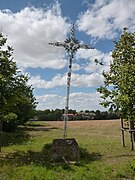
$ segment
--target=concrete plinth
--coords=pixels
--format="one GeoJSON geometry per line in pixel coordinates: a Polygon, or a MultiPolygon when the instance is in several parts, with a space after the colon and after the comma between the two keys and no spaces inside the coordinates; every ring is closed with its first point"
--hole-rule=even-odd
{"type": "Polygon", "coordinates": [[[74,138],[69,138],[71,139],[54,139],[52,143],[51,152],[51,156],[52,160],[56,162],[71,161],[78,161],[79,155],[79,151],[78,144],[74,138]]]}

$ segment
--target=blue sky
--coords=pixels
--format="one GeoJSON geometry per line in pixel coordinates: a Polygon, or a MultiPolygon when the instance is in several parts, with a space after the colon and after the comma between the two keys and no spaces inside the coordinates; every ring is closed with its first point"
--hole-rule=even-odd
{"type": "Polygon", "coordinates": [[[111,52],[114,47],[113,41],[118,39],[120,37],[123,27],[128,27],[129,31],[133,32],[135,28],[135,0],[64,0],[53,1],[49,0],[24,0],[20,1],[16,0],[8,1],[10,0],[0,0],[0,27],[3,33],[8,36],[8,44],[14,47],[14,59],[17,63],[18,67],[25,73],[29,74],[30,79],[28,84],[32,84],[34,88],[34,95],[36,96],[38,103],[37,109],[47,109],[64,108],[65,104],[67,70],[67,54],[63,48],[50,46],[48,43],[54,41],[63,41],[67,38],[72,23],[74,23],[76,28],[76,38],[81,42],[92,46],[95,48],[91,50],[84,50],[80,49],[75,55],[73,63],[70,98],[70,108],[78,110],[97,110],[95,109],[105,110],[99,105],[100,95],[96,92],[96,88],[103,84],[102,70],[108,71],[111,58],[111,52]],[[96,65],[93,60],[96,58],[104,63],[104,66],[96,65]]]}

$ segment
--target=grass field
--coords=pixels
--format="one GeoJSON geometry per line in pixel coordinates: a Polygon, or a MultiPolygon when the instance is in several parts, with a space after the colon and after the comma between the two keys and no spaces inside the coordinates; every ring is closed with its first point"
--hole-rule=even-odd
{"type": "Polygon", "coordinates": [[[130,150],[129,134],[128,131],[125,135],[126,147],[122,147],[121,141],[120,120],[102,120],[96,121],[68,121],[68,138],[75,138],[79,145],[80,153],[80,158],[79,163],[73,164],[64,163],[58,164],[51,164],[50,159],[50,151],[52,140],[56,138],[62,138],[63,130],[63,121],[53,122],[33,122],[28,123],[26,127],[21,126],[16,133],[8,133],[3,135],[3,144],[2,151],[0,154],[0,179],[3,180],[113,180],[117,179],[126,180],[130,180],[135,179],[135,172],[131,168],[131,163],[135,156],[135,151],[130,150]]]}

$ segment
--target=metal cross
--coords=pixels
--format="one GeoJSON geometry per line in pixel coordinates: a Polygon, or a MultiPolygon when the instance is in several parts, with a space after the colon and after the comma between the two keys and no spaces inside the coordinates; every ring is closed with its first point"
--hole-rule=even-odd
{"type": "Polygon", "coordinates": [[[69,57],[69,61],[67,77],[67,86],[66,99],[66,103],[64,115],[64,129],[63,138],[65,139],[67,136],[67,126],[68,116],[69,102],[70,86],[71,74],[72,66],[72,62],[74,55],[74,54],[77,50],[81,48],[86,49],[93,49],[93,48],[87,45],[81,44],[80,43],[76,38],[75,35],[75,30],[74,23],[71,27],[70,31],[70,35],[69,38],[68,38],[63,42],[52,42],[48,44],[56,46],[61,46],[65,48],[65,49],[68,53],[69,57]]]}

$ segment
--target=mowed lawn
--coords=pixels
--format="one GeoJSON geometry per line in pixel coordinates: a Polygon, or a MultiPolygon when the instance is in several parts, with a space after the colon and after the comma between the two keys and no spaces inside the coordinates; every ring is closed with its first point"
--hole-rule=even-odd
{"type": "Polygon", "coordinates": [[[131,151],[130,148],[129,133],[126,131],[125,136],[126,147],[123,148],[121,141],[120,120],[91,120],[89,121],[68,121],[68,129],[67,133],[69,138],[75,138],[79,145],[80,153],[80,157],[79,162],[74,164],[70,163],[51,163],[50,152],[51,144],[53,139],[58,138],[62,138],[63,130],[63,121],[51,122],[28,122],[26,126],[19,127],[16,133],[8,133],[3,135],[3,144],[2,151],[0,154],[0,179],[3,180],[101,180],[109,180],[113,179],[130,180],[134,179],[135,173],[131,167],[131,163],[135,157],[135,151],[131,151]]]}

